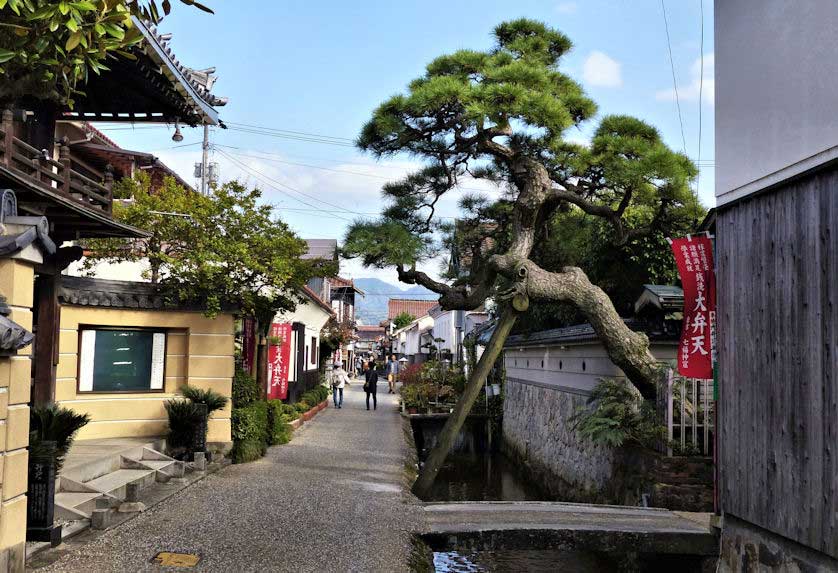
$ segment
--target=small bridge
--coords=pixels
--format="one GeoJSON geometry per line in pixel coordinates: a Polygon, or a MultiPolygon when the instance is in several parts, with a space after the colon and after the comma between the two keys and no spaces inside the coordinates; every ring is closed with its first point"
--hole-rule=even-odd
{"type": "Polygon", "coordinates": [[[666,509],[550,502],[457,502],[453,503],[423,503],[425,526],[422,536],[434,550],[519,549],[553,549],[573,547],[603,552],[632,552],[654,554],[718,556],[719,550],[718,538],[709,525],[710,514],[674,512],[666,509]]]}

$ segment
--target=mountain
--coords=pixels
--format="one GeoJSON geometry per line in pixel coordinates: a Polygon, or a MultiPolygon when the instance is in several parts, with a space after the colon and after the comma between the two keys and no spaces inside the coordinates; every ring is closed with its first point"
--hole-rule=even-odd
{"type": "Polygon", "coordinates": [[[376,278],[360,278],[353,281],[356,287],[365,292],[364,296],[356,295],[356,316],[358,320],[367,325],[376,325],[387,318],[388,299],[393,298],[409,298],[423,300],[434,300],[438,298],[437,294],[419,285],[413,285],[406,289],[376,278]]]}

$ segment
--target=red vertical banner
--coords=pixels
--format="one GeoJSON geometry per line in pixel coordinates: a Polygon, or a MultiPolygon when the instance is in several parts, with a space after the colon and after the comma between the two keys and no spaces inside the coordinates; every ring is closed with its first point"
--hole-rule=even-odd
{"type": "Polygon", "coordinates": [[[270,330],[271,343],[268,348],[268,384],[267,395],[268,399],[286,399],[288,394],[289,369],[291,345],[291,323],[272,323],[270,330]]]}
{"type": "Polygon", "coordinates": [[[254,318],[250,317],[245,317],[242,321],[242,367],[248,374],[252,374],[255,360],[256,334],[256,322],[254,318]]]}
{"type": "Polygon", "coordinates": [[[681,278],[684,294],[684,316],[678,354],[678,372],[685,377],[703,379],[713,379],[713,363],[716,321],[716,292],[711,238],[705,235],[675,239],[670,241],[681,278]]]}

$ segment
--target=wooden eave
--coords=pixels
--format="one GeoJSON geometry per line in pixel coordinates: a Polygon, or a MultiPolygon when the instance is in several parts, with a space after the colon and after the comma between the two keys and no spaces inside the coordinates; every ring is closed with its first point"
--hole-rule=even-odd
{"type": "Polygon", "coordinates": [[[150,236],[147,232],[114,220],[106,213],[99,209],[85,207],[82,203],[47,188],[24,174],[0,164],[0,185],[8,182],[17,195],[19,210],[28,214],[46,216],[50,223],[50,235],[56,243],[83,238],[99,238],[112,237],[141,238],[150,236]]]}

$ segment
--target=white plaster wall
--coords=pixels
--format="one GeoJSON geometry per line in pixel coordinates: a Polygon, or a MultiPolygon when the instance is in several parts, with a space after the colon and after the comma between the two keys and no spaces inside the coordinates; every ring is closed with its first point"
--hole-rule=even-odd
{"type": "Polygon", "coordinates": [[[836,39],[838,32],[838,4],[833,0],[715,0],[715,86],[716,196],[720,205],[759,190],[832,159],[838,157],[838,59],[836,55],[836,39]]]}

